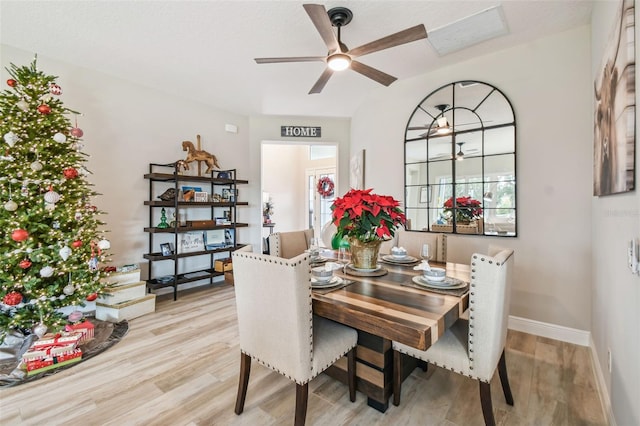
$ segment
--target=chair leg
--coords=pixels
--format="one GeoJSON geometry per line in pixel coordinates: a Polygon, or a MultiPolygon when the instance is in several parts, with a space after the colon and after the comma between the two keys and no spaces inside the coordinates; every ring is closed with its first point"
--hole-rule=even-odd
{"type": "Polygon", "coordinates": [[[251,365],[251,357],[245,353],[241,353],[241,365],[239,377],[239,381],[238,390],[235,408],[235,413],[239,415],[243,412],[244,405],[246,396],[250,373],[251,365]]]}
{"type": "Polygon", "coordinates": [[[480,395],[481,402],[484,419],[486,426],[495,426],[495,421],[493,411],[491,396],[490,384],[485,382],[479,381],[480,395]]]}
{"type": "Polygon", "coordinates": [[[308,382],[303,385],[296,384],[296,400],[295,417],[294,426],[304,426],[306,419],[307,406],[308,396],[308,382]]]}
{"type": "Polygon", "coordinates": [[[507,371],[505,356],[505,351],[504,348],[498,365],[498,370],[506,402],[513,407],[514,402],[508,378],[507,371]]]}
{"type": "Polygon", "coordinates": [[[393,405],[397,406],[400,404],[400,400],[402,377],[402,354],[399,352],[394,350],[393,353],[393,405]]]}
{"type": "Polygon", "coordinates": [[[356,397],[356,358],[355,354],[356,348],[354,347],[347,353],[348,368],[347,372],[348,376],[348,382],[350,401],[355,403],[356,397]]]}

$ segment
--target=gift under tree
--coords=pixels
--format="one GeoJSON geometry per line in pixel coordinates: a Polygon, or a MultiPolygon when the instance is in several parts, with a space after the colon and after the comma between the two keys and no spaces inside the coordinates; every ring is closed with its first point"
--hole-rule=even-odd
{"type": "Polygon", "coordinates": [[[0,95],[0,206],[0,248],[0,343],[7,333],[14,331],[41,336],[48,330],[56,332],[66,324],[80,319],[82,315],[77,309],[65,318],[58,308],[69,306],[81,306],[97,297],[97,292],[105,285],[100,281],[104,274],[98,266],[107,260],[106,251],[110,245],[102,236],[100,212],[91,201],[98,194],[93,191],[87,177],[89,172],[84,165],[88,156],[82,152],[82,130],[77,127],[77,113],[66,108],[60,98],[63,89],[55,82],[56,78],[37,71],[35,59],[29,66],[18,67],[12,64],[7,70],[12,77],[5,82],[8,86],[0,95]],[[70,118],[76,118],[75,127],[70,118]]]}

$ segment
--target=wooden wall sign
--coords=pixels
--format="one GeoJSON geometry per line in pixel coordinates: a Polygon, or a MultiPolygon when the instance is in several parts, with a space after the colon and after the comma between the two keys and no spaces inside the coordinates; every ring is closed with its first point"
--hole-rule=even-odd
{"type": "Polygon", "coordinates": [[[306,137],[321,138],[321,127],[305,126],[281,126],[281,137],[306,137]]]}

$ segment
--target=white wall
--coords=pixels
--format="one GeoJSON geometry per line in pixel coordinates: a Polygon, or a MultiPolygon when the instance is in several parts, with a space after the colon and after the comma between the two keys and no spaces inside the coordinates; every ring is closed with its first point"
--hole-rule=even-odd
{"type": "MultiPolygon", "coordinates": [[[[148,181],[143,178],[150,162],[167,163],[186,157],[180,146],[183,140],[196,140],[196,134],[201,134],[202,148],[216,155],[222,168],[236,168],[239,178],[247,179],[249,175],[249,118],[155,91],[99,72],[54,61],[38,55],[38,68],[46,74],[59,76],[57,81],[63,90],[61,99],[65,106],[83,114],[78,120],[78,126],[84,130],[85,152],[90,155],[87,168],[94,173],[89,179],[95,186],[95,190],[102,194],[94,203],[107,214],[103,216],[112,246],[113,264],[144,263],[143,253],[148,252],[148,238],[143,228],[148,226],[148,208],[143,203],[148,197],[148,181]],[[224,128],[225,123],[236,124],[240,130],[237,134],[225,133],[224,128]]],[[[2,45],[1,56],[3,82],[9,77],[4,67],[12,63],[19,66],[29,65],[35,54],[2,45]]],[[[239,220],[248,221],[247,208],[239,208],[239,220]]],[[[238,239],[244,243],[247,237],[242,228],[238,239]]],[[[242,198],[246,191],[241,187],[239,193],[242,198]]]]}
{"type": "MultiPolygon", "coordinates": [[[[624,194],[592,198],[592,216],[593,261],[591,271],[593,277],[592,296],[593,302],[591,328],[598,365],[610,397],[611,405],[617,425],[636,425],[640,424],[640,330],[640,276],[631,274],[626,265],[626,249],[629,239],[640,240],[640,193],[638,189],[640,182],[638,170],[640,166],[640,146],[638,142],[638,83],[640,74],[636,63],[636,124],[635,191],[624,194]],[[612,373],[608,369],[608,349],[612,352],[612,373]]],[[[592,15],[592,42],[593,50],[591,66],[592,81],[599,75],[606,45],[613,31],[619,9],[619,2],[596,2],[592,15]]],[[[639,39],[638,24],[640,17],[636,2],[635,18],[636,26],[635,55],[637,60],[640,51],[638,47],[639,39]]]]}
{"type": "Polygon", "coordinates": [[[516,276],[510,313],[517,316],[583,330],[590,329],[591,245],[591,154],[592,128],[590,110],[592,87],[590,72],[589,27],[584,27],[539,40],[522,46],[481,57],[409,80],[399,81],[388,88],[377,91],[358,111],[352,120],[352,152],[362,148],[367,149],[366,182],[378,192],[403,199],[403,144],[405,127],[413,109],[426,95],[443,85],[457,80],[474,79],[495,85],[511,100],[515,111],[517,130],[517,154],[518,238],[457,236],[451,238],[464,240],[467,247],[483,247],[490,243],[514,248],[516,253],[516,276]]]}
{"type": "MultiPolygon", "coordinates": [[[[349,180],[350,125],[352,120],[346,118],[277,116],[258,116],[249,118],[251,130],[249,146],[250,174],[249,179],[253,182],[259,182],[261,175],[262,154],[261,145],[263,141],[276,142],[281,142],[285,144],[293,144],[304,142],[316,144],[320,143],[332,143],[337,144],[337,160],[339,164],[337,171],[338,181],[337,193],[342,194],[348,190],[349,180]],[[293,141],[289,138],[279,136],[282,125],[307,126],[320,126],[322,130],[322,138],[297,139],[293,141]]],[[[262,224],[261,204],[251,209],[250,223],[262,224]]],[[[261,232],[258,226],[252,228],[251,240],[255,247],[261,247],[261,232]]],[[[251,194],[250,199],[261,200],[261,185],[250,185],[251,194]]]]}

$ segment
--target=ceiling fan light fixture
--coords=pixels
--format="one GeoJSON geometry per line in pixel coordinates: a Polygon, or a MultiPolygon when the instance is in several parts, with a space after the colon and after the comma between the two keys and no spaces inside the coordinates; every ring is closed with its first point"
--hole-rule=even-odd
{"type": "Polygon", "coordinates": [[[350,67],[351,61],[351,57],[345,54],[341,53],[336,53],[332,55],[327,59],[327,64],[330,69],[334,71],[341,71],[346,69],[350,67]]]}
{"type": "Polygon", "coordinates": [[[452,129],[449,125],[447,118],[444,116],[437,118],[437,122],[436,133],[439,134],[446,134],[451,133],[452,129]]]}
{"type": "Polygon", "coordinates": [[[459,150],[458,153],[456,155],[456,159],[457,161],[461,161],[464,160],[464,154],[462,150],[462,145],[466,142],[457,142],[459,143],[455,143],[459,146],[459,150]]]}

